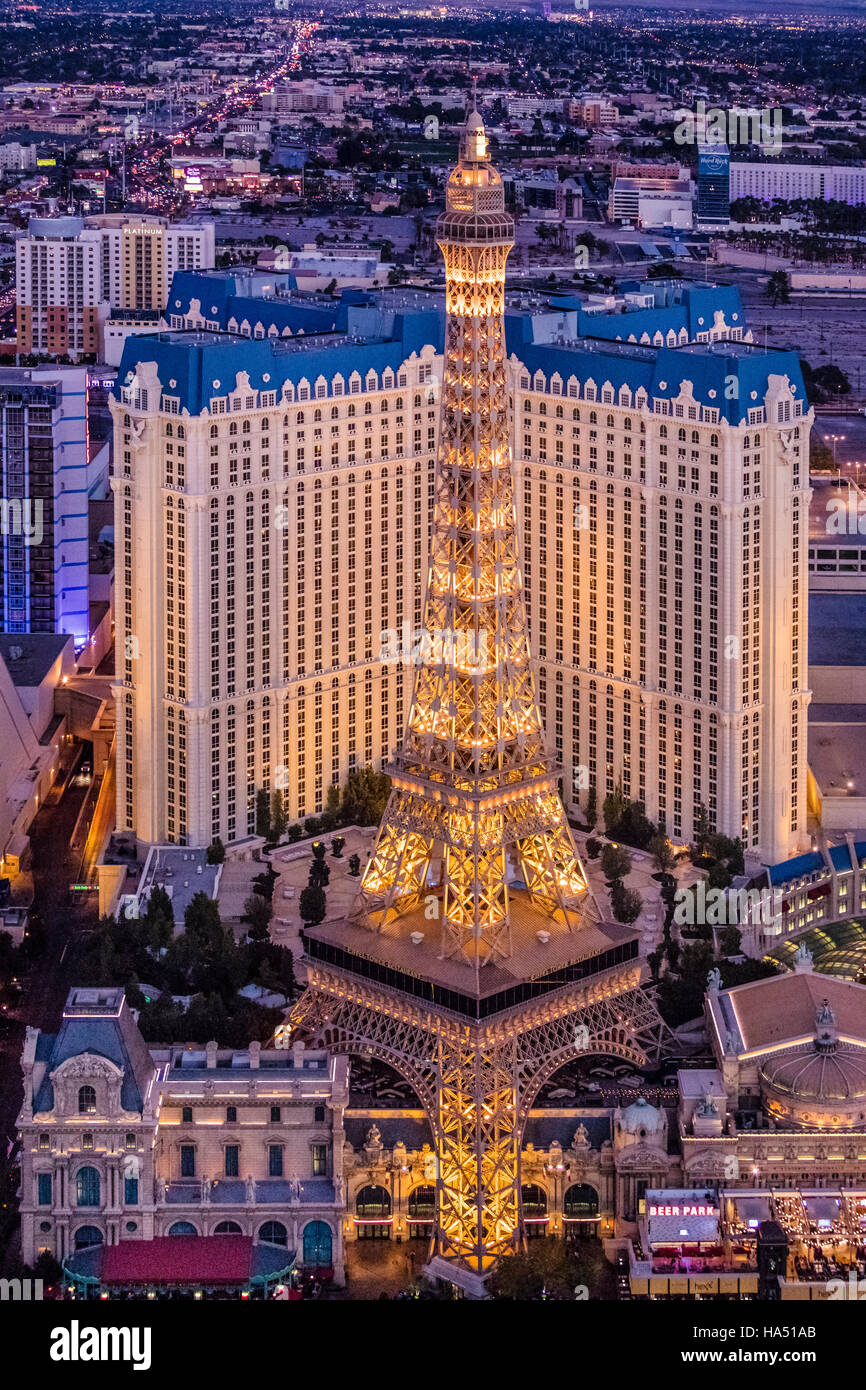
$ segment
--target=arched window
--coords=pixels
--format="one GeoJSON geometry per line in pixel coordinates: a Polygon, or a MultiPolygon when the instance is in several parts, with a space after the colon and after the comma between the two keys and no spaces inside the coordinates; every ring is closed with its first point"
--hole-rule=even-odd
{"type": "Polygon", "coordinates": [[[420,1220],[433,1218],[435,1214],[435,1187],[431,1185],[423,1185],[414,1189],[408,1198],[408,1211],[410,1219],[420,1220]]]}
{"type": "Polygon", "coordinates": [[[95,1088],[89,1085],[84,1085],[79,1088],[78,1097],[78,1110],[79,1114],[92,1114],[96,1112],[96,1093],[95,1088]]]}
{"type": "Polygon", "coordinates": [[[434,1185],[421,1185],[411,1192],[408,1199],[409,1235],[410,1239],[428,1239],[435,1223],[436,1205],[436,1191],[434,1185]]]}
{"type": "Polygon", "coordinates": [[[388,1218],[391,1214],[391,1200],[390,1195],[386,1189],[379,1185],[367,1185],[358,1192],[356,1199],[356,1215],[363,1219],[388,1218]]]}
{"type": "Polygon", "coordinates": [[[536,1184],[524,1184],[521,1189],[521,1198],[524,1232],[527,1237],[544,1236],[547,1231],[547,1198],[543,1189],[536,1184]]]}
{"type": "Polygon", "coordinates": [[[317,1220],[307,1224],[303,1232],[303,1266],[322,1268],[332,1266],[332,1231],[325,1221],[317,1220]]]}
{"type": "Polygon", "coordinates": [[[243,1233],[240,1226],[236,1221],[227,1220],[219,1223],[214,1230],[214,1234],[219,1235],[238,1235],[243,1233]]]}
{"type": "Polygon", "coordinates": [[[563,1204],[563,1213],[566,1225],[566,1234],[572,1236],[595,1235],[596,1219],[599,1213],[599,1202],[597,1190],[588,1184],[573,1184],[565,1193],[563,1204]]]}
{"type": "Polygon", "coordinates": [[[198,1232],[192,1223],[185,1221],[177,1221],[169,1228],[168,1233],[169,1237],[184,1236],[197,1236],[198,1232]]]}
{"type": "Polygon", "coordinates": [[[76,1178],[76,1205],[80,1207],[97,1207],[100,1203],[100,1176],[98,1170],[90,1165],[79,1169],[76,1178]]]}
{"type": "Polygon", "coordinates": [[[74,1239],[75,1249],[80,1250],[103,1244],[104,1239],[103,1234],[99,1229],[94,1226],[81,1226],[75,1233],[74,1239]]]}
{"type": "Polygon", "coordinates": [[[286,1247],[288,1243],[286,1227],[281,1222],[271,1221],[263,1224],[259,1231],[258,1236],[259,1240],[265,1242],[286,1247]]]}
{"type": "Polygon", "coordinates": [[[547,1198],[543,1189],[536,1184],[524,1184],[521,1189],[521,1194],[524,1217],[539,1217],[547,1214],[547,1198]]]}

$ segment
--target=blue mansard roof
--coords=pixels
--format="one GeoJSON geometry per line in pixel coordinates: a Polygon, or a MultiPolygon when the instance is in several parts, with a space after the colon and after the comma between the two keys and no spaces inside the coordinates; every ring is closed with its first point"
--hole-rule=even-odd
{"type": "Polygon", "coordinates": [[[520,344],[513,347],[506,337],[509,346],[524,364],[532,381],[540,371],[548,383],[553,375],[559,376],[567,396],[569,379],[574,376],[582,388],[590,380],[598,392],[609,384],[616,395],[625,386],[634,394],[642,388],[650,399],[670,400],[679,396],[682,382],[690,381],[695,401],[704,407],[719,409],[720,419],[736,424],[748,419],[748,410],[763,406],[771,376],[788,377],[794,396],[807,406],[799,357],[793,350],[767,351],[757,346],[728,341],[656,348],[626,344],[605,344],[588,338],[569,344],[520,344]]]}
{"type": "Polygon", "coordinates": [[[45,1063],[45,1070],[34,1101],[34,1113],[49,1113],[54,1107],[54,1089],[50,1077],[56,1069],[71,1058],[87,1053],[106,1058],[122,1071],[121,1104],[126,1111],[140,1114],[149,1087],[155,1075],[156,1067],[124,997],[124,990],[111,988],[103,991],[82,989],[71,990],[64,1011],[61,1029],[57,1035],[40,1034],[37,1044],[36,1060],[45,1063]]]}
{"type": "MultiPolygon", "coordinates": [[[[263,338],[223,331],[174,329],[163,333],[130,337],[124,347],[117,385],[129,383],[139,363],[155,362],[163,393],[179,399],[179,409],[194,415],[209,407],[211,399],[233,392],[239,372],[247,372],[252,390],[281,392],[284,384],[307,382],[314,397],[316,380],[323,379],[330,397],[335,377],[342,377],[346,394],[348,378],[356,371],[363,381],[372,369],[379,381],[388,368],[396,374],[408,358],[428,347],[441,354],[444,338],[444,315],[440,297],[411,292],[344,292],[340,299],[302,302],[295,296],[235,296],[233,276],[179,272],[174,278],[169,304],[179,300],[181,317],[196,298],[207,321],[226,325],[240,313],[254,335],[260,321],[263,338]]],[[[538,314],[509,312],[506,316],[506,349],[524,364],[533,382],[540,372],[548,390],[551,376],[559,375],[565,396],[572,377],[578,383],[577,398],[584,398],[586,383],[593,382],[597,398],[605,385],[635,393],[643,389],[650,400],[678,397],[682,381],[690,381],[697,404],[720,410],[719,418],[735,424],[748,418],[747,409],[763,406],[770,376],[788,376],[795,398],[806,402],[798,355],[790,351],[768,351],[751,344],[729,341],[662,347],[604,341],[595,336],[554,341],[537,341],[538,314]]],[[[689,298],[689,315],[718,306],[728,287],[709,286],[704,304],[702,287],[683,290],[680,299],[689,298]]],[[[632,320],[634,314],[611,315],[611,321],[632,320]]],[[[670,315],[670,306],[645,312],[670,315]]],[[[565,311],[570,320],[579,311],[565,311]]]]}

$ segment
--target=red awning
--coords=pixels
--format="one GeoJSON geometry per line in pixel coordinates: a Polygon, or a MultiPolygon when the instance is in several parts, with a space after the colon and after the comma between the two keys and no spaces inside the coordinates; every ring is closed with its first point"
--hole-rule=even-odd
{"type": "Polygon", "coordinates": [[[116,1245],[104,1246],[100,1282],[104,1285],[146,1284],[151,1285],[184,1284],[247,1284],[251,1274],[253,1245],[252,1237],[240,1235],[216,1235],[207,1237],[183,1236],[160,1237],[147,1241],[127,1240],[116,1245]]]}

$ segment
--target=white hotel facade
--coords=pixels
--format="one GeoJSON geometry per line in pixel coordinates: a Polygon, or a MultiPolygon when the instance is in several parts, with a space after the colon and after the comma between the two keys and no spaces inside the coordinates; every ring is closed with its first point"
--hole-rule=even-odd
{"type": "MultiPolygon", "coordinates": [[[[383,630],[420,627],[432,508],[442,357],[436,312],[398,312],[383,295],[375,334],[330,334],[277,342],[254,325],[251,338],[177,331],[128,342],[114,401],[117,592],[118,829],[134,831],[141,842],[234,843],[254,834],[256,790],[283,788],[291,820],[321,812],[330,783],[343,783],[351,767],[386,764],[408,713],[413,667],[379,660],[383,630]]],[[[689,840],[700,804],[720,831],[742,836],[750,857],[775,863],[806,845],[808,439],[811,420],[795,355],[734,343],[657,348],[598,342],[533,343],[517,328],[510,332],[513,440],[531,632],[548,737],[565,767],[564,796],[572,810],[585,805],[590,784],[601,799],[618,784],[677,840],[689,840]]]]}

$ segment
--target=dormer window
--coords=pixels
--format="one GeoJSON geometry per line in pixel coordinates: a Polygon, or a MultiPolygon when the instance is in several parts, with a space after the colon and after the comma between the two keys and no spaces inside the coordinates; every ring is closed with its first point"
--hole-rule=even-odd
{"type": "Polygon", "coordinates": [[[92,1114],[96,1113],[96,1091],[91,1085],[85,1085],[79,1088],[78,1097],[78,1110],[79,1114],[92,1114]]]}

